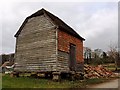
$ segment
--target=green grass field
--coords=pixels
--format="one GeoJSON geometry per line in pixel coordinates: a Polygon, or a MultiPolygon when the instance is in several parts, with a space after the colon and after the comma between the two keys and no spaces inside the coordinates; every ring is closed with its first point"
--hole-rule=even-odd
{"type": "MultiPolygon", "coordinates": [[[[105,65],[107,69],[112,70],[110,71],[115,71],[116,69],[115,64],[113,63],[109,64],[107,64],[105,65]]],[[[120,70],[120,67],[117,67],[118,70],[120,70]]]]}
{"type": "Polygon", "coordinates": [[[15,77],[11,77],[8,75],[4,75],[2,78],[2,88],[85,88],[87,85],[101,83],[107,81],[106,79],[100,79],[94,78],[96,79],[90,79],[82,81],[78,80],[74,81],[66,80],[62,80],[59,82],[52,81],[51,79],[38,78],[22,77],[17,78],[15,77]]]}
{"type": "Polygon", "coordinates": [[[22,77],[17,78],[15,77],[10,77],[9,75],[5,75],[4,77],[3,75],[2,82],[2,87],[5,88],[75,88],[80,87],[78,88],[85,87],[84,83],[83,83],[80,81],[75,81],[63,80],[59,82],[56,82],[49,79],[44,79],[36,78],[22,77]]]}

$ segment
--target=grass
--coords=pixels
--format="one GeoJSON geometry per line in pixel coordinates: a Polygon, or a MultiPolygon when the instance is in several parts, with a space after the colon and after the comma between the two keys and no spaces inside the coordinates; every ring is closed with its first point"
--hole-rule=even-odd
{"type": "MultiPolygon", "coordinates": [[[[109,79],[101,78],[97,79],[99,78],[90,79],[87,79],[83,81],[78,80],[74,81],[66,80],[62,80],[59,82],[55,82],[50,79],[38,78],[22,77],[17,78],[15,77],[10,77],[10,75],[4,75],[2,78],[2,83],[0,81],[0,85],[1,83],[3,88],[84,88],[88,85],[96,84],[105,82],[111,80],[109,77],[109,79]]],[[[108,64],[110,65],[106,65],[105,67],[110,70],[114,70],[115,69],[114,64],[108,64]]]]}
{"type": "MultiPolygon", "coordinates": [[[[109,64],[107,64],[105,65],[108,70],[115,71],[116,70],[115,64],[113,63],[109,64]]],[[[119,70],[120,70],[120,67],[116,68],[119,70]]]]}
{"type": "Polygon", "coordinates": [[[104,82],[104,79],[92,78],[94,79],[88,79],[86,82],[87,85],[94,84],[95,84],[98,83],[96,84],[104,82]]]}
{"type": "Polygon", "coordinates": [[[59,82],[52,81],[51,79],[38,78],[22,77],[17,78],[15,77],[11,77],[8,75],[4,75],[2,79],[2,87],[5,88],[85,88],[87,85],[96,84],[108,81],[108,79],[99,79],[95,78],[93,79],[89,79],[82,81],[78,80],[74,81],[66,80],[62,80],[59,82]]]}
{"type": "Polygon", "coordinates": [[[82,82],[78,80],[79,81],[75,81],[63,80],[60,82],[55,82],[49,79],[39,79],[35,78],[21,77],[17,78],[15,77],[11,77],[8,75],[7,75],[3,76],[3,78],[2,83],[3,81],[2,86],[4,88],[82,88],[83,87],[84,89],[85,86],[82,82]]]}
{"type": "Polygon", "coordinates": [[[97,84],[107,82],[111,80],[113,80],[117,78],[118,77],[113,77],[115,78],[97,78],[89,79],[85,82],[87,86],[88,85],[97,84]]]}
{"type": "Polygon", "coordinates": [[[2,74],[0,72],[0,90],[1,90],[2,86],[2,74]]]}

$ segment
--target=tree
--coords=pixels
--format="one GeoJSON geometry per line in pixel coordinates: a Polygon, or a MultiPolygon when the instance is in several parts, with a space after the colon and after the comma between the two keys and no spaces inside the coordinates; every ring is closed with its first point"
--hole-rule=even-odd
{"type": "Polygon", "coordinates": [[[104,51],[102,55],[103,59],[106,59],[107,57],[106,51],[105,53],[104,51]]]}
{"type": "Polygon", "coordinates": [[[101,59],[103,64],[108,63],[109,63],[109,61],[107,53],[104,51],[103,52],[101,56],[101,59]]]}
{"type": "Polygon", "coordinates": [[[89,62],[90,59],[91,61],[91,56],[92,52],[91,48],[87,47],[84,47],[84,57],[87,61],[87,65],[89,62]]]}
{"type": "Polygon", "coordinates": [[[109,46],[108,56],[109,54],[109,59],[113,60],[113,61],[115,64],[116,71],[118,67],[118,65],[117,64],[119,56],[119,54],[118,50],[117,45],[111,44],[109,46]]]}
{"type": "Polygon", "coordinates": [[[95,59],[101,58],[103,51],[102,49],[95,49],[94,52],[94,58],[97,58],[95,59]]]}

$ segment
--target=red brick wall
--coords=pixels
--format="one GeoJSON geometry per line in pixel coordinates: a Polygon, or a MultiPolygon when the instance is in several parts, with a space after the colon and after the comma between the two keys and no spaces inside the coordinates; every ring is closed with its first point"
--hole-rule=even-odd
{"type": "Polygon", "coordinates": [[[62,51],[67,52],[69,53],[70,45],[71,42],[72,44],[76,45],[76,58],[77,62],[83,62],[83,41],[82,41],[75,37],[70,35],[71,34],[67,34],[67,33],[60,30],[58,32],[58,50],[62,51]]]}

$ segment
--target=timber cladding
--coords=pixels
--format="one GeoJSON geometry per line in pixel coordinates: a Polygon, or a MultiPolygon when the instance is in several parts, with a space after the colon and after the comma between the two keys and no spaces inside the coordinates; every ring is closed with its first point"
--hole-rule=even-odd
{"type": "Polygon", "coordinates": [[[26,18],[22,25],[18,31],[15,36],[16,37],[16,41],[15,60],[16,66],[14,70],[22,72],[22,71],[26,71],[31,72],[29,71],[40,72],[46,72],[50,71],[55,72],[53,71],[62,72],[69,72],[70,70],[70,60],[73,60],[71,59],[70,58],[70,44],[76,45],[75,46],[75,52],[71,52],[71,54],[75,55],[74,62],[76,62],[76,64],[74,65],[77,71],[82,71],[83,69],[83,42],[84,38],[83,38],[79,35],[71,28],[61,20],[57,17],[47,11],[43,9],[41,9],[41,10],[37,12],[26,18]]]}
{"type": "Polygon", "coordinates": [[[53,29],[54,25],[43,15],[41,16],[32,18],[29,20],[28,21],[21,32],[18,38],[17,39],[17,45],[15,57],[15,62],[19,64],[17,65],[22,67],[18,67],[16,66],[15,70],[23,70],[27,71],[32,70],[44,71],[52,69],[52,70],[56,70],[56,39],[56,32],[54,28],[53,29]],[[52,64],[52,68],[51,66],[52,64]]]}

